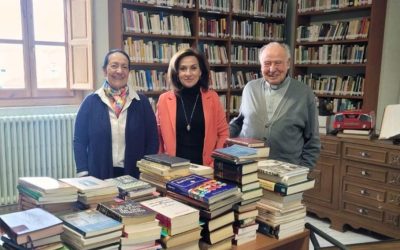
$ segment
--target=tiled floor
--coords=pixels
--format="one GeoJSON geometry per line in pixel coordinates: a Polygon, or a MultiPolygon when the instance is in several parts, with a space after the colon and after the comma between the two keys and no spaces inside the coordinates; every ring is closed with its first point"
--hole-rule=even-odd
{"type": "MultiPolygon", "coordinates": [[[[365,230],[355,230],[350,228],[344,232],[340,232],[330,228],[329,220],[322,220],[316,217],[310,215],[306,217],[306,221],[319,229],[338,241],[345,245],[359,243],[370,242],[382,240],[387,239],[383,236],[380,236],[365,230]]],[[[321,247],[331,246],[332,244],[318,236],[317,238],[319,243],[321,247]]],[[[310,250],[314,249],[314,248],[310,240],[310,250]]]]}

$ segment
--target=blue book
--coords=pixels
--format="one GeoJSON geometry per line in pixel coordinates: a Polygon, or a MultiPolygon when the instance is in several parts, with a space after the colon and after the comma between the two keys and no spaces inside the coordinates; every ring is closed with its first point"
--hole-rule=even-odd
{"type": "Polygon", "coordinates": [[[173,192],[204,202],[207,204],[211,204],[223,199],[229,196],[234,195],[238,193],[238,189],[236,185],[226,183],[194,174],[178,178],[168,182],[166,185],[167,190],[173,192]]]}
{"type": "Polygon", "coordinates": [[[116,231],[121,230],[122,235],[122,230],[123,224],[107,216],[96,210],[85,210],[85,211],[73,213],[61,216],[60,219],[63,220],[65,225],[77,232],[86,238],[87,237],[97,236],[98,235],[116,231]]]}

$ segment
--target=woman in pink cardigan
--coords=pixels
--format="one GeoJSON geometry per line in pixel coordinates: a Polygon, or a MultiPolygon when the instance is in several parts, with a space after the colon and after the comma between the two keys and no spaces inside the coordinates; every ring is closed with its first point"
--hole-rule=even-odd
{"type": "Polygon", "coordinates": [[[157,104],[157,115],[156,113],[160,139],[160,152],[188,159],[193,163],[212,166],[213,162],[211,154],[214,149],[223,147],[224,144],[229,135],[229,128],[226,119],[226,115],[216,92],[208,88],[209,72],[209,68],[208,63],[203,56],[193,49],[185,49],[177,52],[170,61],[167,76],[174,89],[161,95],[157,104]]]}

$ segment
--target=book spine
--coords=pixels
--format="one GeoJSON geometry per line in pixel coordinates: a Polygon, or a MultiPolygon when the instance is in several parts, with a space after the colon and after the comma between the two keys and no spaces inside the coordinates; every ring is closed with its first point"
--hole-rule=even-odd
{"type": "Polygon", "coordinates": [[[279,232],[279,227],[273,227],[263,222],[259,221],[258,220],[259,225],[258,232],[259,232],[265,235],[270,236],[277,238],[278,238],[279,232]]]}
{"type": "Polygon", "coordinates": [[[263,180],[261,181],[260,182],[260,186],[264,189],[274,192],[284,195],[287,195],[287,190],[288,190],[287,186],[281,183],[276,183],[271,181],[263,180]]]}
{"type": "Polygon", "coordinates": [[[172,224],[171,219],[164,215],[159,213],[157,213],[156,218],[157,219],[159,220],[160,224],[166,227],[170,228],[172,224]]]}
{"type": "Polygon", "coordinates": [[[218,171],[227,172],[231,174],[240,174],[240,176],[243,172],[243,164],[238,164],[238,165],[226,163],[227,162],[220,161],[216,159],[215,161],[214,159],[214,171],[216,170],[218,171]]]}
{"type": "Polygon", "coordinates": [[[102,203],[98,204],[97,209],[98,211],[107,216],[120,222],[122,222],[122,217],[117,214],[113,211],[112,211],[106,207],[102,204],[100,204],[102,203]]]}

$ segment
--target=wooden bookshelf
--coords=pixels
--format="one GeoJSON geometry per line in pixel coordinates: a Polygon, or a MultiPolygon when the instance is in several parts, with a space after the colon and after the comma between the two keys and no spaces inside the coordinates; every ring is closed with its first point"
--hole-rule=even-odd
{"type": "Polygon", "coordinates": [[[361,109],[365,111],[376,111],[377,107],[383,40],[383,35],[387,0],[349,1],[351,6],[340,6],[331,4],[325,1],[326,5],[317,6],[318,1],[310,1],[302,0],[297,3],[296,16],[295,60],[293,60],[293,76],[310,85],[320,100],[325,99],[332,103],[336,112],[345,109],[361,109]],[[306,5],[312,3],[315,5],[306,5]]]}
{"type": "MultiPolygon", "coordinates": [[[[252,0],[235,0],[217,1],[223,6],[212,6],[206,5],[209,1],[198,1],[182,0],[178,6],[168,5],[169,1],[164,1],[164,5],[156,5],[162,1],[122,0],[108,0],[109,18],[109,42],[110,48],[126,48],[127,40],[134,41],[141,40],[145,43],[175,43],[179,45],[184,43],[204,53],[209,60],[212,77],[216,81],[210,80],[210,87],[217,91],[221,98],[221,102],[225,102],[227,118],[238,111],[239,103],[233,96],[240,96],[245,83],[252,79],[260,77],[260,66],[258,60],[258,50],[265,44],[271,41],[285,41],[285,24],[287,9],[287,0],[263,0],[264,10],[250,10],[252,0]],[[190,27],[190,34],[160,34],[159,30],[145,31],[133,27],[132,21],[126,20],[137,14],[142,16],[160,15],[164,17],[171,15],[181,18],[186,19],[185,28],[190,27]],[[269,11],[269,9],[278,9],[278,12],[269,11]],[[130,17],[126,18],[128,12],[130,17]]],[[[140,71],[153,70],[155,75],[165,73],[168,67],[168,59],[163,61],[143,61],[135,57],[130,59],[134,70],[140,71]]],[[[156,100],[159,94],[167,90],[164,88],[149,88],[146,84],[143,88],[143,92],[156,100]]],[[[148,22],[148,28],[152,23],[148,22]]]]}

